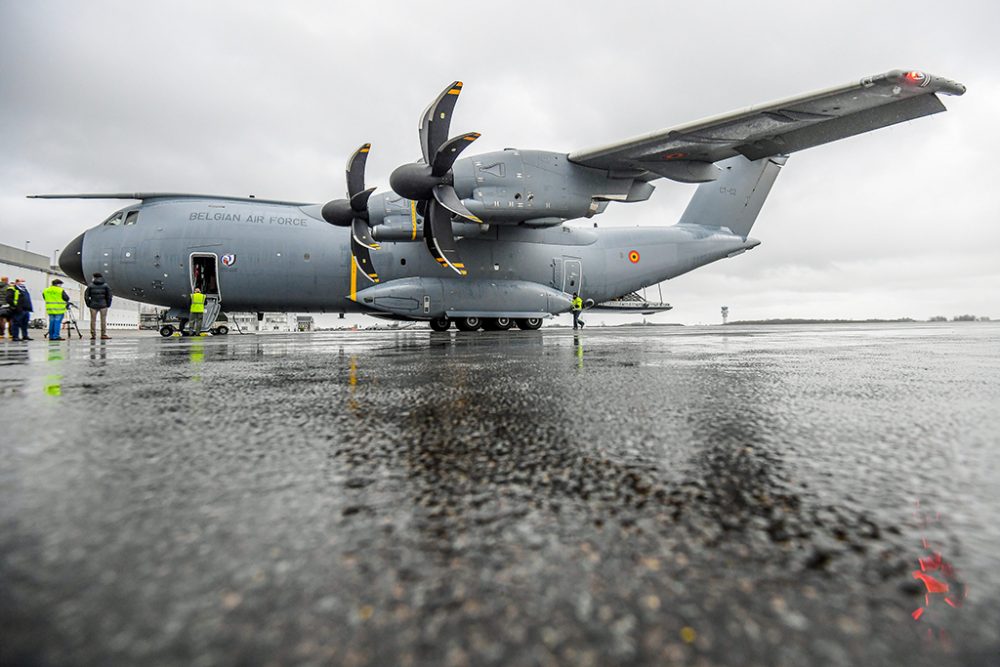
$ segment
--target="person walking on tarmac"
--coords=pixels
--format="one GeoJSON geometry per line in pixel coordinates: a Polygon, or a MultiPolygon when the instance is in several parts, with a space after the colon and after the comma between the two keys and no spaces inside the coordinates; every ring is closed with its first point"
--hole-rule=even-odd
{"type": "Polygon", "coordinates": [[[579,317],[583,309],[583,301],[578,293],[574,293],[572,301],[571,310],[573,317],[573,329],[583,328],[585,324],[579,317]]]}
{"type": "Polygon", "coordinates": [[[205,299],[205,295],[201,293],[201,288],[195,287],[190,297],[191,301],[190,310],[190,320],[192,335],[197,336],[201,333],[203,322],[203,318],[205,299]]]}
{"type": "Polygon", "coordinates": [[[100,314],[101,326],[101,340],[107,340],[111,338],[107,334],[107,314],[112,302],[113,295],[111,289],[107,284],[101,273],[93,273],[93,279],[91,283],[86,289],[84,295],[84,300],[90,311],[90,329],[91,339],[96,339],[96,321],[100,314]]]}
{"type": "MultiPolygon", "coordinates": [[[[10,323],[10,311],[6,303],[7,292],[10,287],[8,277],[4,276],[0,278],[0,310],[0,338],[1,341],[7,334],[7,328],[10,323]]],[[[11,334],[13,333],[13,329],[11,325],[11,334]]]]}
{"type": "Polygon", "coordinates": [[[12,340],[16,341],[21,340],[27,341],[32,340],[28,335],[28,325],[33,308],[30,296],[23,279],[18,278],[13,286],[9,287],[6,296],[6,301],[11,313],[12,340]]]}
{"type": "Polygon", "coordinates": [[[57,278],[53,280],[51,285],[43,291],[43,296],[46,306],[46,310],[49,320],[48,339],[52,341],[64,340],[61,336],[62,322],[66,312],[69,300],[69,296],[62,287],[63,281],[57,278]]]}

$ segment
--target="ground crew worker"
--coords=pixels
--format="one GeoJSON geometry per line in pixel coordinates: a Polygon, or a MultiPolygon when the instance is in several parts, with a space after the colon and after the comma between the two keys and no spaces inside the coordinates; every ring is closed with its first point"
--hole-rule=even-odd
{"type": "Polygon", "coordinates": [[[23,279],[17,278],[13,286],[8,288],[6,295],[6,302],[11,313],[11,336],[14,341],[23,340],[27,341],[32,340],[28,335],[28,326],[33,308],[30,296],[23,279]]]}
{"type": "Polygon", "coordinates": [[[578,318],[583,309],[583,299],[576,293],[574,293],[572,301],[571,310],[573,317],[573,329],[583,328],[586,324],[578,318]]]}
{"type": "Polygon", "coordinates": [[[190,296],[191,301],[190,310],[190,321],[192,329],[192,335],[200,335],[203,322],[204,305],[205,301],[205,295],[201,293],[200,288],[195,287],[193,292],[190,296]]]}
{"type": "Polygon", "coordinates": [[[69,296],[62,287],[63,281],[57,278],[53,280],[51,285],[43,291],[43,296],[46,306],[46,310],[49,320],[49,324],[48,337],[50,341],[56,341],[63,340],[61,334],[62,322],[66,312],[69,300],[69,296]]]}
{"type": "MultiPolygon", "coordinates": [[[[0,278],[0,308],[2,308],[2,312],[0,312],[0,341],[7,335],[7,327],[9,323],[9,316],[10,312],[6,307],[6,301],[7,293],[10,288],[8,277],[4,276],[0,278]]],[[[13,333],[13,329],[11,326],[11,336],[13,333]]]]}

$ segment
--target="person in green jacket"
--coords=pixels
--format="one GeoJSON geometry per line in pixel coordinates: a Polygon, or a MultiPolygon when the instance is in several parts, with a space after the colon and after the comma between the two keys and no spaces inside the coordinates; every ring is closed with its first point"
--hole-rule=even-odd
{"type": "Polygon", "coordinates": [[[43,296],[46,306],[46,310],[49,320],[48,340],[53,341],[57,341],[62,340],[61,333],[63,319],[67,310],[67,304],[69,301],[69,296],[62,287],[63,281],[58,278],[52,281],[52,284],[43,291],[43,296]]]}
{"type": "MultiPolygon", "coordinates": [[[[3,307],[3,311],[0,314],[0,339],[3,339],[7,334],[7,328],[10,323],[9,319],[10,311],[5,307],[7,295],[10,285],[8,277],[4,276],[0,278],[0,307],[3,307]]],[[[13,325],[10,328],[11,337],[13,334],[13,325]]]]}
{"type": "Polygon", "coordinates": [[[574,293],[572,301],[571,310],[573,317],[573,329],[583,328],[585,324],[579,317],[583,309],[583,301],[578,293],[574,293]]]}
{"type": "Polygon", "coordinates": [[[200,288],[195,287],[190,297],[191,301],[190,310],[190,320],[192,335],[197,336],[201,333],[203,323],[203,319],[205,299],[205,295],[201,293],[200,288]]]}

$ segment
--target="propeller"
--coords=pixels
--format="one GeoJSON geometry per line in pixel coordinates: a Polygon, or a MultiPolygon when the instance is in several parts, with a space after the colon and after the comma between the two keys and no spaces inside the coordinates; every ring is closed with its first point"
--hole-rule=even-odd
{"type": "Polygon", "coordinates": [[[453,164],[464,149],[480,137],[479,133],[467,133],[448,139],[452,114],[462,89],[462,82],[456,81],[442,91],[423,113],[418,127],[423,161],[399,166],[390,176],[391,187],[398,195],[418,202],[418,208],[425,217],[424,234],[427,247],[438,262],[462,275],[468,274],[458,252],[458,248],[451,225],[452,214],[477,223],[483,222],[466,208],[454,188],[453,164]]]}
{"type": "Polygon", "coordinates": [[[340,199],[329,201],[323,206],[321,214],[325,221],[336,226],[350,226],[352,230],[351,235],[351,250],[353,259],[366,277],[376,284],[380,281],[371,259],[370,251],[381,248],[372,236],[368,222],[367,202],[375,188],[365,189],[364,184],[365,165],[371,144],[366,143],[357,149],[348,161],[346,169],[347,190],[349,199],[340,199]]]}

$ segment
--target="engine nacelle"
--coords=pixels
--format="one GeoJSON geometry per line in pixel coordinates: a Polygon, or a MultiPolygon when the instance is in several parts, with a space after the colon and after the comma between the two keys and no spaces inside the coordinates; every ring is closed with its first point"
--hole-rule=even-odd
{"type": "MultiPolygon", "coordinates": [[[[373,237],[378,241],[390,242],[410,242],[423,240],[423,219],[418,216],[409,217],[395,216],[390,216],[383,219],[380,224],[372,228],[371,232],[373,237]]],[[[468,222],[452,221],[452,229],[455,237],[472,238],[484,235],[489,232],[490,226],[486,224],[480,224],[468,222]]]]}
{"type": "Polygon", "coordinates": [[[384,219],[381,224],[371,228],[372,237],[381,242],[406,242],[423,240],[423,226],[422,219],[396,216],[391,216],[384,219]]]}
{"type": "Polygon", "coordinates": [[[611,175],[608,171],[586,167],[570,162],[565,154],[545,151],[508,149],[458,160],[454,166],[454,187],[468,209],[484,221],[500,223],[518,223],[540,218],[562,220],[593,216],[602,212],[609,201],[633,202],[647,200],[655,188],[649,182],[636,180],[632,175],[611,175]]]}
{"type": "Polygon", "coordinates": [[[373,229],[389,221],[402,224],[404,220],[407,225],[412,220],[417,218],[416,211],[416,202],[403,198],[392,192],[383,192],[372,195],[368,201],[368,218],[369,224],[373,229]]]}

